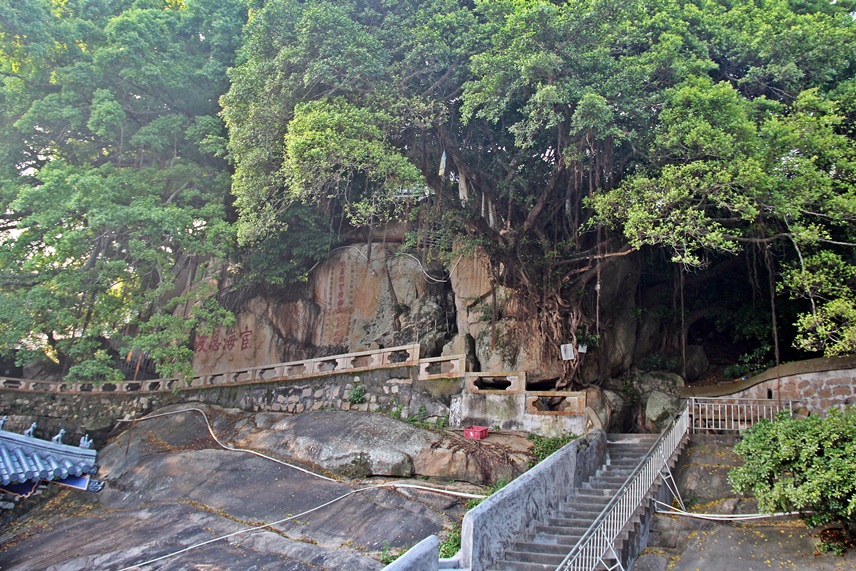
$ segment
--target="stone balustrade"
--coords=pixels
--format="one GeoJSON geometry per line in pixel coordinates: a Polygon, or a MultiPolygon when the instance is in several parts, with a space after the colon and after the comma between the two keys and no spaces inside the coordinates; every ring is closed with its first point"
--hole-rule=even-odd
{"type": "Polygon", "coordinates": [[[420,359],[420,347],[417,343],[404,346],[260,366],[234,371],[227,371],[195,376],[188,380],[170,379],[161,379],[104,383],[96,386],[90,383],[71,383],[0,377],[0,388],[39,393],[82,394],[130,394],[168,392],[175,390],[177,383],[180,390],[230,385],[240,385],[297,380],[346,373],[357,373],[372,370],[405,367],[418,367],[420,380],[462,377],[465,373],[465,359],[462,355],[420,359]]]}
{"type": "Polygon", "coordinates": [[[419,359],[419,378],[423,380],[456,378],[463,377],[466,372],[466,367],[465,356],[459,355],[419,359]]]}

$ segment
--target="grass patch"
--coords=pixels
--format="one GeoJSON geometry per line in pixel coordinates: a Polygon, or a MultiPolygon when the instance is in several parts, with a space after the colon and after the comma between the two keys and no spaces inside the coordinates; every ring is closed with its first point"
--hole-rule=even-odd
{"type": "Polygon", "coordinates": [[[530,468],[534,466],[545,459],[553,453],[572,441],[579,438],[579,435],[574,434],[570,434],[562,436],[548,438],[533,434],[530,434],[528,438],[533,444],[531,452],[534,456],[529,465],[530,468]]]}

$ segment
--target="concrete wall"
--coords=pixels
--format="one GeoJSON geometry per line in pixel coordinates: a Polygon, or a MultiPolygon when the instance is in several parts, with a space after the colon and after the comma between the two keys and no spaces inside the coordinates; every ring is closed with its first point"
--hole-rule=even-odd
{"type": "Polygon", "coordinates": [[[589,479],[604,462],[606,454],[606,434],[600,430],[596,430],[570,443],[500,490],[465,515],[462,525],[462,564],[474,571],[484,571],[537,520],[553,509],[576,488],[589,479]]]}
{"type": "Polygon", "coordinates": [[[392,563],[384,567],[382,571],[438,571],[439,551],[439,542],[437,536],[431,535],[414,546],[402,555],[392,563]]]}
{"type": "Polygon", "coordinates": [[[465,392],[458,396],[454,397],[451,404],[450,425],[456,427],[475,425],[504,430],[520,430],[534,433],[547,437],[553,437],[571,433],[580,434],[585,432],[587,421],[584,405],[581,414],[574,411],[563,412],[543,411],[533,411],[530,402],[532,398],[528,392],[518,393],[477,393],[465,392]]]}

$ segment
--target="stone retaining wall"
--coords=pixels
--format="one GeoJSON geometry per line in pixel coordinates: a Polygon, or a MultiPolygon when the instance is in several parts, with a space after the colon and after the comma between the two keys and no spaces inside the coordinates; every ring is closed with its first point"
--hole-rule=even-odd
{"type": "Polygon", "coordinates": [[[423,380],[417,378],[418,366],[363,371],[360,375],[343,374],[289,381],[210,387],[184,390],[179,393],[127,394],[82,393],[76,394],[42,393],[0,389],[0,415],[9,415],[7,429],[21,433],[33,422],[38,422],[37,436],[44,438],[51,437],[62,428],[67,431],[65,442],[74,443],[86,432],[96,438],[96,447],[107,437],[116,420],[143,416],[158,408],[180,402],[201,402],[228,408],[240,408],[251,412],[268,411],[295,413],[325,409],[365,411],[399,411],[403,418],[421,413],[428,417],[447,417],[450,396],[461,390],[462,380],[447,379],[423,380]],[[358,402],[357,393],[364,391],[363,402],[358,402]]]}
{"type": "Polygon", "coordinates": [[[856,404],[856,356],[825,359],[816,359],[783,365],[778,370],[774,368],[747,380],[709,387],[688,387],[682,391],[683,396],[708,397],[716,397],[730,399],[760,399],[791,400],[795,401],[795,410],[799,413],[825,414],[826,409],[856,404]]]}

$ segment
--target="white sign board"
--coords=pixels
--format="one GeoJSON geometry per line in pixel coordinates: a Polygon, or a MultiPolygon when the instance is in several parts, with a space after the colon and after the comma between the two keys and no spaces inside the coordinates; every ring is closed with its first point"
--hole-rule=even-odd
{"type": "Polygon", "coordinates": [[[562,359],[567,361],[568,360],[575,360],[575,354],[573,344],[562,344],[561,347],[561,351],[562,359]]]}

